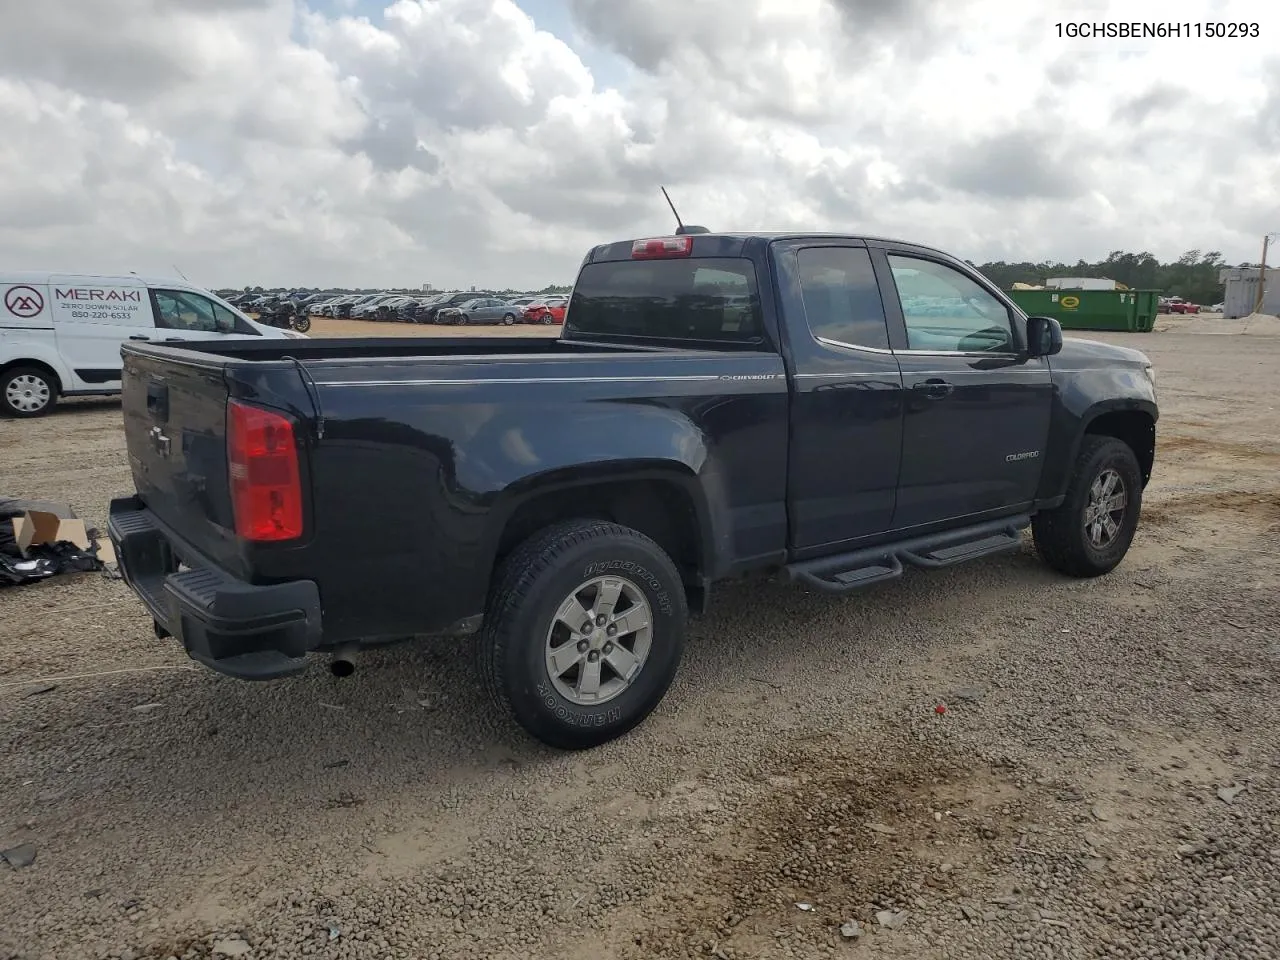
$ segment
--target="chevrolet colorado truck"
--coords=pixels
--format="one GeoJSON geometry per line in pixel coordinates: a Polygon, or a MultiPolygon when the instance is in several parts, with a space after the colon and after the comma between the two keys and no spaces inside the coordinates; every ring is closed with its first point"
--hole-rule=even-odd
{"type": "Polygon", "coordinates": [[[357,648],[423,634],[468,637],[494,700],[533,736],[557,748],[586,748],[617,737],[641,722],[661,701],[680,663],[688,615],[704,611],[717,580],[767,572],[826,593],[844,594],[900,575],[905,567],[938,568],[1016,548],[1026,527],[1045,562],[1068,577],[1094,577],[1114,569],[1130,548],[1154,457],[1157,407],[1152,366],[1138,350],[1064,337],[1054,319],[1028,316],[965,262],[920,245],[854,236],[703,232],[598,245],[584,257],[559,338],[347,339],[124,345],[123,417],[136,495],[112,501],[109,528],[125,579],[154,616],[158,637],[175,637],[194,660],[231,677],[267,680],[304,670],[313,654],[328,654],[334,673],[350,672],[357,648]]]}

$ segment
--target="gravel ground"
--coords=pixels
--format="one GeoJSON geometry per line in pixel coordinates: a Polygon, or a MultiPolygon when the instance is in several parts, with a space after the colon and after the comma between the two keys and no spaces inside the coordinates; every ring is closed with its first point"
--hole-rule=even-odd
{"type": "MultiPolygon", "coordinates": [[[[641,730],[595,751],[565,756],[530,743],[491,712],[455,643],[390,648],[367,656],[354,677],[337,681],[322,670],[270,685],[247,685],[192,668],[170,642],[160,642],[122,584],[93,575],[0,592],[0,849],[32,843],[37,859],[22,869],[0,866],[0,958],[519,958],[1028,957],[1275,958],[1280,951],[1280,758],[1273,706],[1280,693],[1280,413],[1274,393],[1280,338],[1194,335],[1181,327],[1162,334],[1105,337],[1144,348],[1157,364],[1163,413],[1155,474],[1133,552],[1112,576],[1084,583],[1057,577],[1025,551],[943,572],[915,574],[844,600],[770,583],[719,588],[710,615],[695,624],[677,685],[641,730]],[[41,681],[141,666],[155,671],[41,681]]],[[[116,402],[70,404],[42,422],[0,422],[0,494],[67,500],[100,525],[109,498],[130,488],[116,402]]]]}

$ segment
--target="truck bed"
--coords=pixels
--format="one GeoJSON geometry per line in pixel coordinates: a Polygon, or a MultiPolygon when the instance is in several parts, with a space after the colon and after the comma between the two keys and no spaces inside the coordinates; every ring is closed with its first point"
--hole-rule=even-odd
{"type": "MultiPolygon", "coordinates": [[[[573,484],[604,479],[648,510],[650,483],[663,477],[696,498],[714,536],[705,547],[709,569],[778,552],[783,547],[788,389],[783,359],[774,351],[685,349],[505,336],[501,338],[343,339],[127,345],[124,349],[123,415],[135,488],[137,539],[163,541],[175,563],[257,588],[301,581],[314,582],[324,609],[324,643],[461,629],[482,612],[494,558],[521,534],[530,502],[548,496],[574,497],[573,484]],[[249,543],[235,532],[228,425],[232,404],[275,412],[288,419],[298,452],[304,534],[286,543],[249,543]]],[[[212,649],[199,655],[214,661],[225,654],[212,649]]]]}
{"type": "Polygon", "coordinates": [[[427,338],[372,337],[368,338],[334,338],[267,340],[245,338],[188,342],[166,354],[176,360],[183,354],[195,354],[186,360],[198,363],[198,355],[212,355],[225,360],[254,361],[276,361],[289,357],[305,360],[391,360],[487,356],[521,358],[539,356],[547,358],[587,353],[668,352],[676,348],[579,342],[552,337],[471,337],[427,338]]]}

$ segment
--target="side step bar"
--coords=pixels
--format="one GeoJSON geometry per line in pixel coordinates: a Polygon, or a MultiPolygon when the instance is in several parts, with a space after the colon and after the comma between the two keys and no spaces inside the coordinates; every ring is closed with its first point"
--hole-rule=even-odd
{"type": "Polygon", "coordinates": [[[844,594],[868,585],[892,579],[902,575],[904,564],[927,569],[941,568],[978,558],[1016,549],[1021,544],[1020,531],[1031,525],[1031,515],[1020,515],[953,530],[790,564],[783,568],[788,580],[801,582],[827,593],[844,594]]]}

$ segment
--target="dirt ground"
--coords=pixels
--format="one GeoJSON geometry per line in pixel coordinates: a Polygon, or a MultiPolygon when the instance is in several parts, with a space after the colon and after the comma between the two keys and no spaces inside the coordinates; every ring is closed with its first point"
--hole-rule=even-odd
{"type": "MultiPolygon", "coordinates": [[[[1156,364],[1162,413],[1156,465],[1135,547],[1119,570],[1097,581],[1070,581],[1048,571],[1031,549],[943,572],[916,573],[849,598],[831,598],[771,582],[718,588],[710,615],[694,624],[679,680],[655,714],[631,736],[584,754],[558,754],[531,743],[490,710],[457,642],[395,647],[366,656],[354,677],[338,681],[321,668],[276,684],[248,685],[194,668],[171,642],[156,641],[141,608],[121,583],[90,575],[0,592],[0,849],[32,843],[37,859],[21,870],[0,865],[0,958],[562,958],[792,957],[973,958],[1280,957],[1280,754],[1275,708],[1280,692],[1280,336],[1200,336],[1183,323],[1162,333],[1100,337],[1144,349],[1156,364]]],[[[130,490],[117,402],[70,403],[42,422],[0,421],[0,494],[63,500],[100,525],[110,497],[130,490]]]]}

